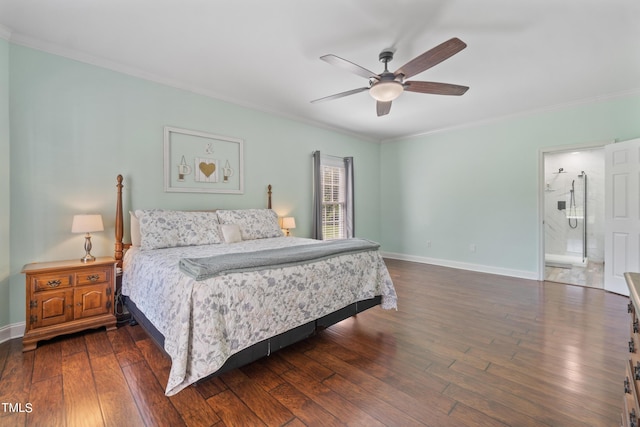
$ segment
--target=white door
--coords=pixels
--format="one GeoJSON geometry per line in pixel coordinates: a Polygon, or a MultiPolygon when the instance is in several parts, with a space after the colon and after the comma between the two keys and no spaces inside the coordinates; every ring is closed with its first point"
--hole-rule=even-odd
{"type": "Polygon", "coordinates": [[[604,288],[609,291],[621,294],[628,295],[628,289],[623,274],[627,272],[640,272],[640,138],[605,146],[605,247],[604,288]]]}

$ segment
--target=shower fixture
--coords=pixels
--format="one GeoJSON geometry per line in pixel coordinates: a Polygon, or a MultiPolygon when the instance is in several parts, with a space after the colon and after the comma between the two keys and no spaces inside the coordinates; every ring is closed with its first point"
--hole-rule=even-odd
{"type": "Polygon", "coordinates": [[[560,168],[559,167],[558,172],[553,172],[553,174],[557,174],[566,173],[566,171],[564,171],[564,168],[560,168]]]}
{"type": "Polygon", "coordinates": [[[568,221],[570,228],[575,229],[578,225],[578,221],[576,209],[575,192],[575,180],[573,180],[571,184],[570,194],[569,209],[567,216],[568,216],[568,221]]]}

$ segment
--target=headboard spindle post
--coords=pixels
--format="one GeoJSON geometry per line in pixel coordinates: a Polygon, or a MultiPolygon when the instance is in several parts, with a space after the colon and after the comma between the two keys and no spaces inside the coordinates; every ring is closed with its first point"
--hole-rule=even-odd
{"type": "Polygon", "coordinates": [[[116,238],[114,257],[116,261],[116,265],[118,268],[122,268],[123,250],[123,215],[122,200],[123,176],[119,174],[117,177],[117,198],[116,207],[115,230],[115,240],[116,238]]]}

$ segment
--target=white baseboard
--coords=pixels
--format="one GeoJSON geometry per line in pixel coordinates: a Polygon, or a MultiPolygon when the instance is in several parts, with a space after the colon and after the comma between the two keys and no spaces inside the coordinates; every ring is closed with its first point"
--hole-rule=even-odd
{"type": "Polygon", "coordinates": [[[463,262],[441,259],[417,256],[397,253],[381,251],[381,255],[385,258],[389,258],[394,259],[441,266],[479,272],[499,275],[534,280],[538,280],[538,274],[535,272],[518,270],[463,262]]]}
{"type": "Polygon", "coordinates": [[[0,343],[16,338],[21,338],[24,334],[25,326],[26,326],[25,322],[20,322],[1,327],[0,328],[0,343]]]}

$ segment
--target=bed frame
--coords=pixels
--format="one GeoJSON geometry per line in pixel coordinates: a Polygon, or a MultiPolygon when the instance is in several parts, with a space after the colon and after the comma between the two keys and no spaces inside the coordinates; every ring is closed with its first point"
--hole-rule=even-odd
{"type": "MultiPolygon", "coordinates": [[[[283,333],[261,341],[231,356],[220,369],[206,378],[217,376],[223,373],[250,363],[270,354],[282,348],[312,336],[318,331],[357,314],[381,303],[381,295],[373,298],[356,302],[327,315],[283,333]]],[[[118,267],[122,267],[123,253],[132,245],[123,243],[123,216],[122,197],[123,179],[122,175],[117,175],[117,194],[115,228],[115,235],[116,239],[114,256],[118,267]]],[[[140,324],[147,333],[164,353],[164,337],[128,297],[124,296],[123,301],[132,316],[132,322],[140,324]]],[[[268,199],[268,208],[272,209],[272,186],[268,185],[267,189],[268,199]]]]}

